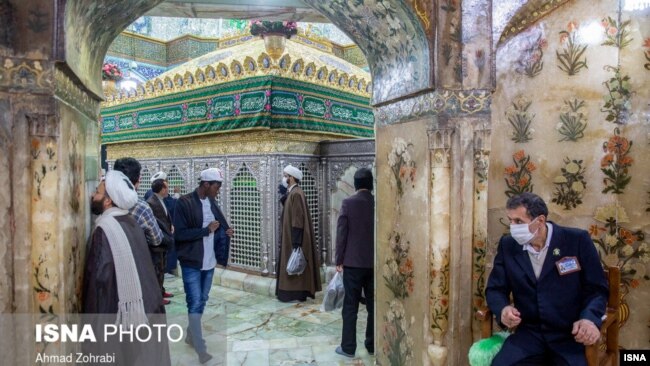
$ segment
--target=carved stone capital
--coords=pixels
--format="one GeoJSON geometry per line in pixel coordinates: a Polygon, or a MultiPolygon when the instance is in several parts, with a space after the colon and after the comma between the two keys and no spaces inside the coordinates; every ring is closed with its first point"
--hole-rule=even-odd
{"type": "Polygon", "coordinates": [[[428,146],[432,153],[432,167],[437,168],[450,168],[451,159],[452,137],[455,131],[455,128],[443,128],[441,129],[436,129],[427,131],[428,137],[428,146]]]}
{"type": "Polygon", "coordinates": [[[55,115],[51,114],[28,114],[24,117],[26,117],[29,127],[29,131],[31,136],[38,137],[58,137],[60,133],[59,128],[59,124],[57,120],[55,115]]]}

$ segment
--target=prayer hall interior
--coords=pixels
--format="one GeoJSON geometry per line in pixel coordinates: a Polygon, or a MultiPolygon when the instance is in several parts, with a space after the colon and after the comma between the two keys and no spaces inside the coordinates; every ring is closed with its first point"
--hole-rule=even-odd
{"type": "MultiPolygon", "coordinates": [[[[485,287],[501,236],[509,232],[504,202],[522,192],[534,192],[548,203],[550,221],[588,231],[604,266],[620,266],[620,349],[650,349],[650,177],[650,37],[650,2],[646,0],[272,0],[268,1],[190,0],[0,0],[0,187],[0,293],[1,355],[13,365],[30,365],[39,346],[10,325],[20,313],[53,318],[79,312],[87,242],[93,227],[89,200],[103,173],[118,157],[133,156],[143,164],[141,193],[147,190],[150,176],[160,170],[167,172],[171,186],[186,194],[195,188],[200,170],[220,166],[226,177],[219,204],[243,234],[234,241],[230,265],[215,276],[215,284],[273,297],[279,207],[275,191],[287,162],[300,167],[318,235],[323,281],[332,277],[336,218],[343,199],[353,193],[352,176],[359,167],[371,167],[376,178],[375,327],[376,352],[371,361],[383,365],[466,365],[469,347],[480,338],[480,323],[473,314],[485,305],[485,287]],[[282,40],[279,54],[266,35],[251,34],[251,20],[297,21],[297,34],[282,40]],[[121,78],[102,77],[105,64],[119,68],[121,78]]],[[[71,344],[57,344],[62,353],[71,344]]]]}

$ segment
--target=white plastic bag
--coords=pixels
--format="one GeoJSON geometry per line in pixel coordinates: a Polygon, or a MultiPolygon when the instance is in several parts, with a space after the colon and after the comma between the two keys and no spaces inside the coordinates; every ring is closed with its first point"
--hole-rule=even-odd
{"type": "Polygon", "coordinates": [[[288,261],[286,270],[287,270],[288,275],[301,275],[304,271],[306,267],[307,263],[301,248],[299,247],[294,249],[288,261]]]}
{"type": "Polygon", "coordinates": [[[322,305],[320,310],[326,312],[342,308],[345,292],[343,282],[343,274],[337,271],[327,286],[322,305]]]}

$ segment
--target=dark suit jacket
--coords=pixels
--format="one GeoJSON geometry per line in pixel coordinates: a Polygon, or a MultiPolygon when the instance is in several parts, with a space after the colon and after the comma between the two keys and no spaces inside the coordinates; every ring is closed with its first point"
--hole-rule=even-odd
{"type": "Polygon", "coordinates": [[[172,219],[168,212],[167,214],[163,207],[162,203],[155,194],[147,198],[147,202],[151,208],[160,229],[163,234],[163,239],[159,247],[152,247],[151,249],[155,251],[157,250],[165,251],[173,246],[174,240],[173,235],[171,230],[172,224],[172,219]]]}
{"type": "MultiPolygon", "coordinates": [[[[571,334],[573,323],[581,318],[591,320],[597,327],[601,326],[608,295],[608,287],[597,251],[588,233],[583,230],[559,226],[551,222],[553,229],[548,251],[538,280],[535,277],[528,253],[510,235],[501,238],[486,289],[487,304],[501,326],[500,317],[502,309],[509,304],[511,293],[515,307],[521,314],[522,322],[511,337],[516,337],[522,328],[536,334],[542,334],[549,347],[559,354],[565,355],[565,351],[582,356],[585,348],[580,344],[575,342],[571,334]],[[582,270],[570,274],[560,275],[555,263],[563,258],[575,256],[582,270]]],[[[512,357],[523,356],[511,351],[512,357]]],[[[503,354],[508,350],[505,344],[503,354]]],[[[566,356],[568,362],[571,356],[566,356]]]]}
{"type": "Polygon", "coordinates": [[[342,265],[350,267],[363,268],[373,268],[374,262],[374,198],[371,192],[366,190],[361,190],[343,201],[337,224],[336,249],[336,265],[342,265]]]}

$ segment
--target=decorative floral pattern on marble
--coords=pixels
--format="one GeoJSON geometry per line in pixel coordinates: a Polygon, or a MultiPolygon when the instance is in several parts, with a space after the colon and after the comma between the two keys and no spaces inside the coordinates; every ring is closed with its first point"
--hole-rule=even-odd
{"type": "Polygon", "coordinates": [[[412,338],[409,334],[409,330],[411,323],[406,317],[404,306],[401,301],[394,299],[390,302],[387,313],[383,316],[384,320],[383,329],[383,337],[384,341],[383,348],[383,355],[387,357],[388,361],[388,365],[397,366],[410,365],[413,359],[413,347],[414,343],[412,338]]]}
{"type": "Polygon", "coordinates": [[[78,142],[76,138],[72,138],[70,141],[71,147],[70,152],[68,157],[70,166],[71,174],[70,181],[71,179],[71,188],[72,190],[69,203],[72,211],[76,213],[79,212],[81,197],[81,189],[83,188],[82,179],[82,158],[77,149],[78,142]]]}
{"type": "Polygon", "coordinates": [[[447,327],[449,307],[449,276],[450,272],[449,253],[449,249],[440,252],[442,263],[440,270],[432,269],[431,272],[431,281],[433,286],[437,286],[438,290],[433,293],[430,299],[431,315],[431,328],[434,334],[442,334],[447,331],[447,327]]]}
{"type": "Polygon", "coordinates": [[[567,24],[567,29],[559,32],[560,36],[560,42],[563,47],[562,52],[556,50],[556,54],[558,61],[558,67],[570,76],[576,75],[582,68],[588,68],[586,57],[583,57],[588,45],[579,43],[578,34],[578,30],[579,26],[577,22],[572,21],[567,24]]]}
{"type": "Polygon", "coordinates": [[[587,126],[587,121],[584,113],[585,105],[585,101],[575,98],[572,100],[565,100],[564,103],[565,104],[561,111],[560,120],[556,128],[563,137],[558,142],[567,141],[575,142],[584,137],[584,131],[587,126]]]}
{"type": "Polygon", "coordinates": [[[485,280],[487,248],[487,240],[475,240],[473,247],[473,278],[474,294],[473,311],[475,312],[481,308],[485,307],[485,280]]]}
{"type": "Polygon", "coordinates": [[[601,111],[607,114],[606,121],[621,125],[626,124],[628,121],[631,108],[631,102],[632,92],[630,86],[630,76],[621,74],[621,70],[619,67],[605,66],[606,70],[614,72],[614,76],[603,83],[607,90],[607,94],[605,94],[604,99],[605,103],[601,111]]]}
{"type": "Polygon", "coordinates": [[[572,160],[567,157],[563,160],[565,165],[561,170],[561,175],[556,176],[553,181],[555,187],[552,202],[564,207],[564,210],[570,210],[583,203],[582,199],[586,188],[587,183],[585,179],[585,169],[583,166],[583,160],[572,160]]]}
{"type": "Polygon", "coordinates": [[[625,228],[620,225],[630,221],[624,208],[616,205],[597,208],[594,218],[599,224],[590,225],[589,232],[599,253],[604,266],[619,266],[621,270],[621,281],[626,290],[639,287],[642,281],[648,281],[650,277],[646,271],[647,265],[650,261],[650,248],[647,242],[644,242],[645,236],[642,230],[633,231],[625,228]]]}
{"type": "MultiPolygon", "coordinates": [[[[52,142],[48,142],[45,148],[45,152],[50,162],[46,164],[45,163],[41,164],[40,168],[34,170],[34,178],[37,196],[41,199],[42,185],[48,172],[56,170],[57,167],[56,162],[52,162],[56,154],[53,147],[54,146],[52,142]]],[[[38,160],[41,153],[41,140],[37,138],[32,138],[30,151],[31,155],[34,160],[38,160]]]]}
{"type": "Polygon", "coordinates": [[[634,161],[629,155],[633,142],[624,137],[620,136],[620,130],[616,128],[613,135],[607,142],[603,143],[603,150],[606,154],[601,160],[601,170],[605,175],[603,182],[605,186],[601,193],[622,194],[632,178],[629,169],[634,161]]]}
{"type": "Polygon", "coordinates": [[[526,155],[525,150],[519,150],[513,154],[513,165],[506,167],[504,172],[507,189],[505,192],[506,196],[511,197],[526,192],[533,192],[532,176],[532,172],[536,170],[536,166],[531,160],[530,155],[526,155]]]}
{"type": "Polygon", "coordinates": [[[524,43],[524,47],[517,62],[517,65],[514,71],[532,78],[538,75],[542,70],[544,65],[543,60],[544,50],[547,48],[548,44],[547,40],[543,36],[540,30],[539,32],[535,32],[522,41],[524,43]]]}
{"type": "Polygon", "coordinates": [[[601,20],[601,24],[604,29],[605,35],[605,41],[600,45],[609,46],[613,46],[622,49],[628,45],[633,39],[630,34],[630,20],[620,22],[620,23],[611,17],[607,16],[601,20]]]}
{"type": "Polygon", "coordinates": [[[476,199],[479,200],[481,199],[481,193],[487,190],[486,184],[488,181],[489,155],[484,152],[476,152],[475,155],[474,165],[475,179],[475,187],[476,199]]]}
{"type": "Polygon", "coordinates": [[[506,110],[505,114],[509,122],[513,129],[511,140],[517,143],[526,143],[532,139],[532,132],[531,125],[535,115],[528,112],[532,102],[521,96],[516,98],[510,107],[506,110]]]}
{"type": "Polygon", "coordinates": [[[414,287],[414,277],[413,259],[409,256],[410,246],[410,242],[403,239],[402,234],[396,231],[392,231],[389,236],[389,245],[391,252],[387,258],[383,267],[383,278],[386,286],[393,294],[395,298],[404,299],[408,297],[413,293],[414,287]]]}
{"type": "MultiPolygon", "coordinates": [[[[41,257],[34,268],[34,289],[40,314],[47,314],[54,315],[53,305],[54,301],[53,297],[58,297],[58,294],[53,294],[52,290],[43,284],[44,282],[48,282],[50,278],[48,271],[45,265],[46,259],[41,257]]],[[[46,232],[44,236],[44,245],[46,245],[52,235],[46,232]]]]}
{"type": "MultiPolygon", "coordinates": [[[[445,73],[451,73],[453,76],[453,81],[458,85],[462,80],[463,75],[462,42],[461,12],[458,11],[459,7],[457,0],[445,0],[440,3],[440,16],[439,21],[442,25],[442,35],[440,36],[441,52],[444,62],[444,67],[451,66],[451,68],[445,68],[445,73]]],[[[452,81],[447,79],[445,85],[453,85],[452,81]]],[[[445,76],[440,77],[445,78],[445,76]]]]}
{"type": "Polygon", "coordinates": [[[396,138],[393,142],[393,148],[388,156],[388,163],[394,178],[397,189],[398,198],[403,196],[404,192],[404,184],[408,184],[410,182],[412,187],[414,187],[416,172],[416,163],[411,157],[410,151],[413,147],[413,143],[408,143],[401,138],[396,138]]]}
{"type": "Polygon", "coordinates": [[[314,0],[304,1],[326,16],[352,39],[364,52],[368,59],[373,81],[373,104],[380,103],[427,88],[430,81],[431,69],[429,61],[429,44],[425,33],[413,10],[404,2],[393,2],[385,0],[352,1],[342,0],[325,1],[314,0]]]}

